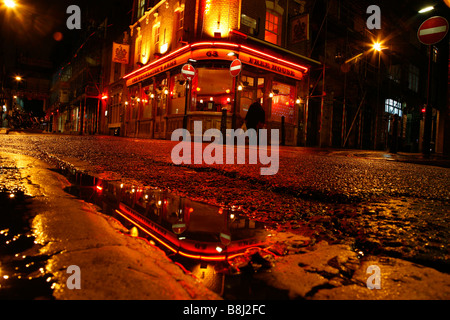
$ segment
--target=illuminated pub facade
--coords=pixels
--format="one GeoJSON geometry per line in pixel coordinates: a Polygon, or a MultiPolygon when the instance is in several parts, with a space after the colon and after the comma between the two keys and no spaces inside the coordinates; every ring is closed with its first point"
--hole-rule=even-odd
{"type": "Polygon", "coordinates": [[[286,36],[286,6],[300,6],[299,1],[275,1],[229,0],[198,0],[164,1],[134,0],[133,22],[130,26],[127,44],[130,44],[129,59],[122,81],[124,89],[120,95],[120,108],[110,109],[115,94],[109,93],[106,110],[110,110],[110,118],[121,119],[120,123],[108,123],[109,132],[120,124],[120,135],[129,137],[169,139],[174,130],[183,127],[183,117],[187,115],[187,128],[193,132],[193,121],[202,121],[204,131],[211,128],[220,129],[223,109],[227,109],[227,128],[232,128],[234,112],[234,128],[241,127],[250,104],[258,99],[265,110],[267,128],[280,128],[284,123],[285,141],[287,145],[304,145],[307,102],[308,81],[311,66],[317,67],[319,63],[285,48],[290,39],[286,36]],[[189,62],[195,69],[195,77],[188,83],[180,70],[189,62]],[[242,62],[241,72],[234,78],[230,72],[230,63],[237,58],[242,62]]]}

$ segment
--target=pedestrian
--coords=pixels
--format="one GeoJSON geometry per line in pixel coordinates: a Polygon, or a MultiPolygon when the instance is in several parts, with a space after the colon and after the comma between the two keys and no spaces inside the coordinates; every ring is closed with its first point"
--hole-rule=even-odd
{"type": "Polygon", "coordinates": [[[247,129],[253,129],[257,130],[263,128],[265,123],[265,112],[262,106],[259,102],[260,101],[255,101],[255,102],[251,104],[246,115],[245,120],[246,125],[247,129]]]}

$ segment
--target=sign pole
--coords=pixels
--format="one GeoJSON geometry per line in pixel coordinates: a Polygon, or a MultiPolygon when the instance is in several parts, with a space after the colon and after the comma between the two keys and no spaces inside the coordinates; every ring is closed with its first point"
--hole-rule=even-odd
{"type": "Polygon", "coordinates": [[[183,119],[183,129],[187,129],[187,112],[189,100],[188,97],[190,85],[190,80],[186,80],[185,89],[185,107],[183,119]]]}
{"type": "Polygon", "coordinates": [[[236,120],[237,102],[237,93],[238,83],[237,78],[239,76],[237,76],[235,77],[234,78],[234,84],[235,82],[234,91],[234,106],[232,116],[232,122],[231,127],[234,131],[236,128],[236,120]]]}
{"type": "Polygon", "coordinates": [[[428,61],[427,87],[426,96],[425,117],[424,122],[424,129],[422,145],[422,153],[425,155],[430,155],[431,139],[431,129],[432,119],[431,94],[431,75],[432,53],[433,55],[432,49],[432,45],[428,45],[428,50],[429,54],[428,61]]]}

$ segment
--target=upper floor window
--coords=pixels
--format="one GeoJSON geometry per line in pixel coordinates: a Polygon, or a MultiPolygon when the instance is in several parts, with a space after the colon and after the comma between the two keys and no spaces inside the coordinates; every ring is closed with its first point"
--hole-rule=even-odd
{"type": "Polygon", "coordinates": [[[138,19],[142,17],[144,15],[145,9],[145,1],[147,0],[138,0],[138,13],[137,17],[138,19]]]}
{"type": "Polygon", "coordinates": [[[157,25],[155,29],[155,45],[158,45],[160,40],[160,25],[157,25]]]}
{"type": "Polygon", "coordinates": [[[176,20],[175,21],[175,28],[176,42],[183,40],[184,22],[184,10],[178,10],[177,12],[176,10],[175,16],[176,20]]]}
{"type": "Polygon", "coordinates": [[[267,11],[266,12],[265,33],[265,38],[263,39],[274,44],[279,45],[281,39],[280,35],[281,31],[280,25],[281,21],[280,16],[271,12],[267,11]]]}

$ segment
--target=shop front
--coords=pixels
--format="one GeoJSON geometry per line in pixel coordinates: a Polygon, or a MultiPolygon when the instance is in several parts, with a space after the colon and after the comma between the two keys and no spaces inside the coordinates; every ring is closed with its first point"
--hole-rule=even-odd
{"type": "Polygon", "coordinates": [[[300,59],[294,56],[292,61],[244,45],[222,42],[200,42],[185,46],[128,74],[124,77],[128,91],[125,114],[125,136],[170,139],[173,130],[183,127],[183,117],[187,116],[187,129],[193,132],[193,121],[202,121],[203,131],[213,128],[220,129],[223,111],[227,110],[227,128],[232,128],[232,119],[235,114],[235,129],[241,127],[249,107],[256,100],[260,101],[265,111],[267,129],[284,127],[286,144],[295,145],[297,141],[297,134],[300,104],[300,98],[307,90],[304,79],[308,76],[308,66],[295,62],[300,59]],[[186,80],[181,72],[182,68],[188,61],[195,69],[195,77],[191,80],[186,80]],[[235,78],[230,72],[230,63],[237,58],[242,62],[242,70],[235,78]]]}

